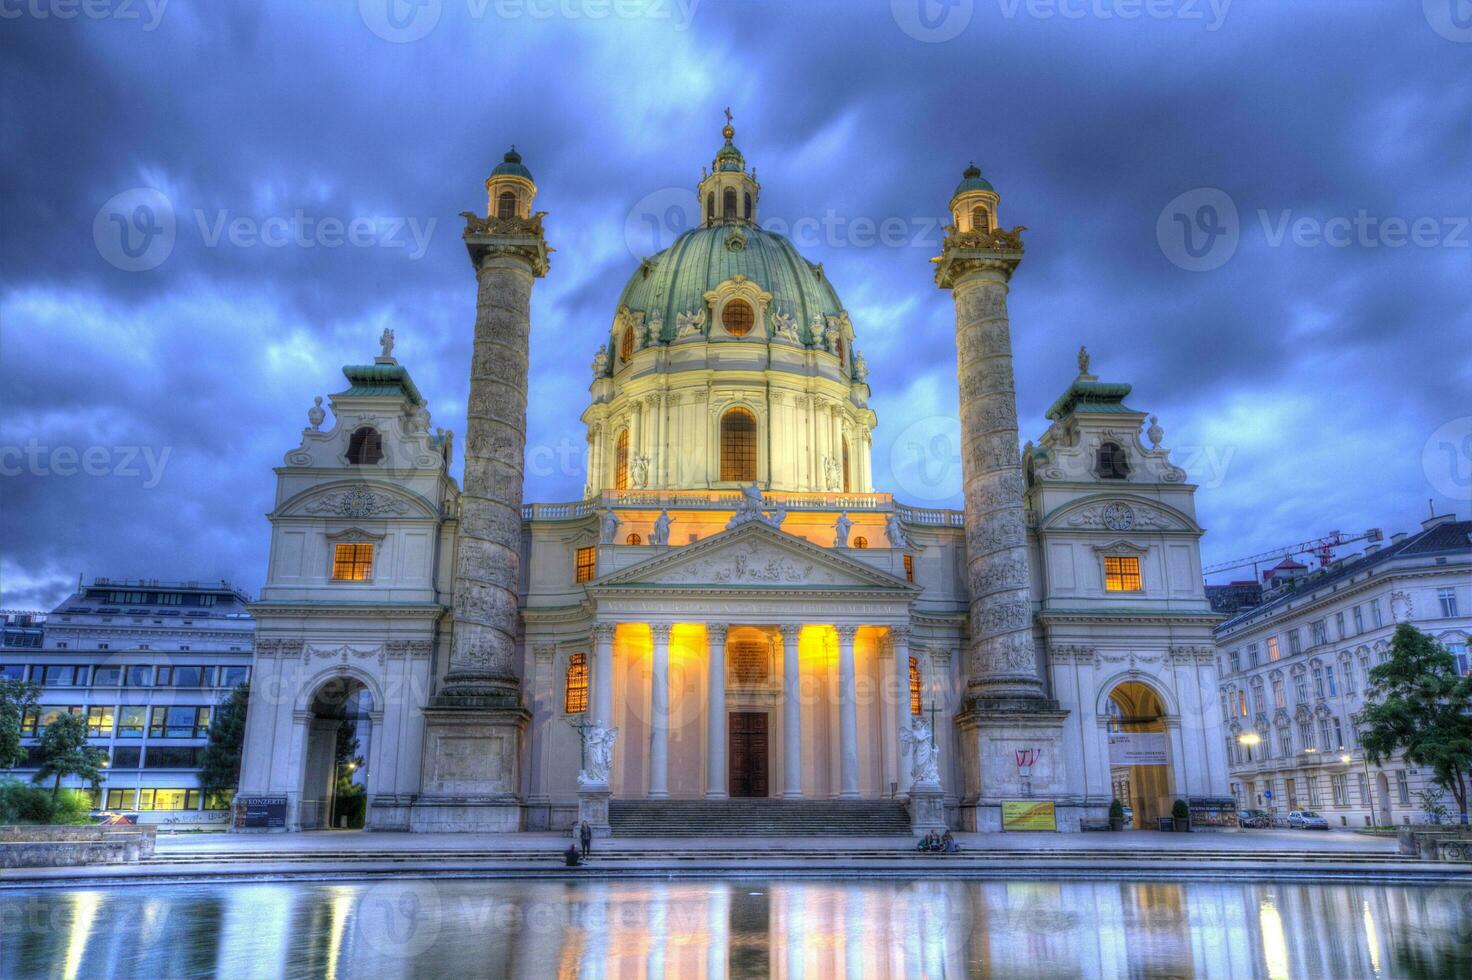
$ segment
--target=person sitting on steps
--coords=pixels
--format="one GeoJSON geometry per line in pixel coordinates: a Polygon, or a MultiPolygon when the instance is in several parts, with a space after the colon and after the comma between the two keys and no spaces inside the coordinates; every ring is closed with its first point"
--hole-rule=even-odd
{"type": "Polygon", "coordinates": [[[577,845],[570,843],[564,854],[565,866],[570,867],[576,867],[580,865],[580,860],[579,851],[577,845]]]}

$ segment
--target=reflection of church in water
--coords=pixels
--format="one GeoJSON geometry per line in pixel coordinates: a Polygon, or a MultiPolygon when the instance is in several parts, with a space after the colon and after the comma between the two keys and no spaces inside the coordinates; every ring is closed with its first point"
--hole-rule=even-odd
{"type": "Polygon", "coordinates": [[[257,605],[256,671],[240,797],[286,797],[289,827],[322,826],[336,780],[332,743],[349,700],[362,738],[369,827],[429,830],[566,827],[578,817],[635,828],[649,817],[675,828],[699,800],[706,819],[756,821],[788,813],[831,814],[835,826],[916,827],[1000,828],[1004,814],[1051,802],[1059,830],[1105,818],[1111,797],[1125,794],[1142,824],[1177,797],[1224,795],[1228,785],[1191,484],[1162,446],[1160,425],[1124,404],[1130,388],[1091,375],[1087,355],[1020,458],[1006,294],[1023,254],[1019,230],[998,225],[999,196],[973,166],[955,190],[935,283],[955,299],[965,511],[911,507],[872,486],[868,367],[829,274],[758,223],[760,189],[729,128],[699,191],[704,220],[631,272],[595,360],[587,409],[588,480],[582,501],[522,504],[530,292],[549,265],[531,174],[513,151],[488,179],[488,216],[467,215],[465,238],[478,283],[467,431],[460,441],[431,426],[426,402],[386,338],[382,357],[343,369],[349,386],[309,412],[310,424],[278,470],[268,579],[257,605]],[[465,451],[463,489],[447,475],[454,445],[465,451]]]}

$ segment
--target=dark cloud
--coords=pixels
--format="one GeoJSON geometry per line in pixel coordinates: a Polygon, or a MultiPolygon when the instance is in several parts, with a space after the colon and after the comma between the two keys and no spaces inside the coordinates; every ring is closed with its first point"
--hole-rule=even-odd
{"type": "Polygon", "coordinates": [[[583,444],[578,393],[636,257],[624,238],[636,201],[690,189],[718,143],[719,108],[735,107],[739,142],[764,183],[764,219],[827,224],[802,249],[825,267],[855,317],[881,422],[875,445],[876,482],[910,498],[892,467],[956,411],[950,300],[930,280],[939,219],[962,166],[974,157],[1003,194],[1003,220],[1031,229],[1011,300],[1024,436],[1042,432],[1042,413],[1072,377],[1074,349],[1087,342],[1104,377],[1134,383],[1133,405],[1156,412],[1197,481],[1208,561],[1249,553],[1337,528],[1411,526],[1432,496],[1441,511],[1459,507],[1423,466],[1423,447],[1440,425],[1467,416],[1472,374],[1471,232],[1438,247],[1274,243],[1281,213],[1321,224],[1337,217],[1436,219],[1444,237],[1471,214],[1472,45],[1438,36],[1416,4],[1232,2],[1215,30],[1202,20],[1040,15],[1039,10],[1134,10],[1125,3],[1043,5],[992,0],[929,9],[972,11],[955,40],[925,44],[900,29],[905,5],[712,1],[656,5],[647,18],[588,17],[597,6],[566,0],[538,19],[524,5],[442,0],[433,30],[414,43],[393,43],[370,30],[376,3],[208,5],[172,1],[153,30],[140,21],[26,16],[5,22],[0,256],[0,445],[15,453],[99,447],[109,454],[101,475],[63,475],[51,462],[0,478],[0,603],[46,607],[81,573],[234,579],[254,591],[264,570],[273,467],[294,444],[312,395],[339,390],[338,366],[368,356],[386,323],[442,425],[462,428],[474,290],[456,213],[480,208],[483,176],[514,140],[538,178],[555,257],[535,296],[529,499],[572,499],[584,475],[562,461],[583,444]],[[1210,273],[1181,270],[1157,243],[1157,218],[1173,198],[1202,187],[1224,190],[1241,217],[1237,253],[1210,273]],[[174,249],[151,271],[119,270],[93,243],[93,219],[112,196],[142,186],[162,192],[176,217],[174,249]],[[281,246],[212,236],[238,218],[253,228],[274,217],[288,229],[281,246]],[[329,245],[322,222],[374,221],[375,245],[329,245]],[[890,219],[913,231],[898,245],[867,245],[855,229],[890,219]],[[155,472],[119,473],[130,446],[164,461],[155,472]]]}

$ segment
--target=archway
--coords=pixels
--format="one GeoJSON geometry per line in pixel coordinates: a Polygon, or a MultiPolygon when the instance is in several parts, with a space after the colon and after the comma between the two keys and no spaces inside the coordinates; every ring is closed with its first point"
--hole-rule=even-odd
{"type": "Polygon", "coordinates": [[[1172,781],[1164,706],[1158,693],[1146,684],[1129,680],[1111,690],[1107,704],[1111,781],[1116,799],[1133,810],[1133,825],[1139,828],[1155,828],[1159,817],[1170,815],[1173,800],[1172,781]]]}
{"type": "Polygon", "coordinates": [[[372,694],[360,680],[340,675],[323,682],[312,696],[305,752],[304,774],[300,810],[300,825],[303,830],[334,828],[360,828],[364,825],[369,774],[366,765],[370,750],[372,694]]]}

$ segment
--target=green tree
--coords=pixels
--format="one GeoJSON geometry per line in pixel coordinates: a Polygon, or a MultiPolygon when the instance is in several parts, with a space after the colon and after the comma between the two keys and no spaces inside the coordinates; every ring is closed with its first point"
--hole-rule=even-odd
{"type": "Polygon", "coordinates": [[[1452,654],[1406,622],[1399,624],[1394,634],[1388,660],[1369,671],[1371,686],[1360,718],[1361,742],[1370,761],[1376,764],[1402,750],[1407,761],[1431,769],[1435,783],[1451,792],[1458,805],[1462,824],[1468,823],[1467,786],[1463,779],[1472,773],[1472,677],[1459,676],[1452,654]]]}
{"type": "Polygon", "coordinates": [[[23,681],[6,679],[0,681],[0,769],[9,769],[23,761],[26,755],[26,750],[21,743],[23,720],[27,712],[35,709],[39,688],[23,681]]]}
{"type": "Polygon", "coordinates": [[[58,795],[62,778],[71,775],[79,776],[97,790],[103,777],[102,766],[106,758],[106,750],[88,745],[87,721],[83,716],[65,713],[45,727],[40,739],[41,766],[32,781],[39,783],[48,778],[54,778],[52,792],[53,800],[58,795]]]}
{"type": "Polygon", "coordinates": [[[241,684],[234,688],[227,699],[214,708],[208,733],[208,740],[201,757],[200,783],[205,795],[225,793],[237,789],[239,782],[249,700],[249,685],[241,684]]]}

